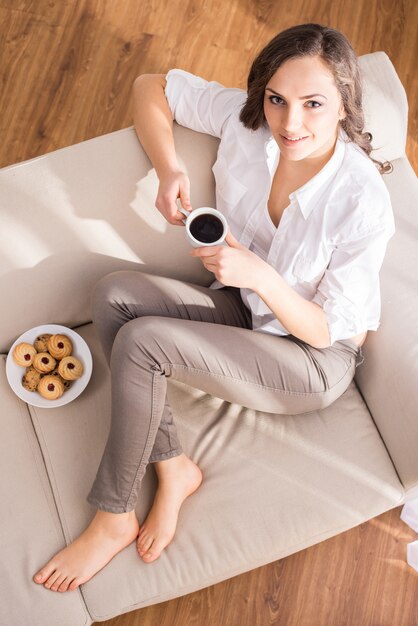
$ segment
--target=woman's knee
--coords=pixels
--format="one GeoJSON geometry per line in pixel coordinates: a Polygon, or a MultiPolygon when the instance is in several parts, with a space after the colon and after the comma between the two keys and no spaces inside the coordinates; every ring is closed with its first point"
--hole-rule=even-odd
{"type": "Polygon", "coordinates": [[[167,323],[171,320],[157,316],[145,316],[133,319],[124,324],[119,330],[115,340],[126,349],[137,346],[149,347],[156,342],[160,342],[162,339],[170,337],[170,333],[167,327],[167,323]]]}
{"type": "Polygon", "coordinates": [[[132,279],[140,280],[141,273],[137,271],[127,270],[120,270],[108,274],[104,276],[94,285],[91,297],[93,316],[94,320],[98,313],[103,313],[103,309],[109,305],[113,306],[121,303],[128,294],[129,290],[127,288],[132,279]]]}
{"type": "Polygon", "coordinates": [[[114,341],[112,351],[112,360],[120,362],[126,359],[137,364],[141,363],[153,366],[158,365],[160,361],[164,360],[164,348],[169,343],[171,333],[166,330],[167,319],[154,316],[146,316],[131,320],[123,325],[119,330],[114,341]]]}
{"type": "Polygon", "coordinates": [[[93,307],[96,302],[102,303],[108,301],[110,295],[113,291],[118,279],[120,272],[113,272],[102,277],[94,286],[92,291],[92,295],[93,307]]]}

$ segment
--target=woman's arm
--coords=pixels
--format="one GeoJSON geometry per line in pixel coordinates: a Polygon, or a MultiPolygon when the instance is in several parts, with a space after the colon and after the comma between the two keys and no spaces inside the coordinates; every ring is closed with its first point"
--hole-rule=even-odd
{"type": "Polygon", "coordinates": [[[160,184],[156,202],[156,206],[170,223],[183,226],[184,215],[178,211],[176,200],[179,196],[182,205],[186,210],[191,210],[190,201],[190,184],[187,176],[179,166],[176,154],[173,133],[173,118],[165,94],[166,79],[164,74],[145,74],[140,76],[134,81],[133,90],[134,125],[138,137],[143,147],[156,171],[160,184]]]}
{"type": "Polygon", "coordinates": [[[331,345],[326,314],[318,304],[305,299],[289,286],[278,272],[266,262],[253,289],[269,308],[288,332],[316,348],[325,348],[331,345]]]}
{"type": "Polygon", "coordinates": [[[189,254],[199,257],[206,268],[215,274],[216,279],[226,286],[251,289],[262,299],[286,330],[291,334],[316,348],[324,348],[330,346],[330,337],[326,315],[320,305],[306,300],[287,284],[280,274],[270,265],[237,241],[229,231],[225,240],[228,246],[210,246],[193,249],[189,254]]]}

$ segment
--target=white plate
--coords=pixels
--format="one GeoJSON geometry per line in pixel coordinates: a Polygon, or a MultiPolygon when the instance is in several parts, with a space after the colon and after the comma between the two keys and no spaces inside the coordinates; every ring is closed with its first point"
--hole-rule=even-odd
{"type": "Polygon", "coordinates": [[[9,351],[6,362],[6,373],[9,384],[17,396],[27,403],[34,406],[45,408],[52,408],[61,406],[70,402],[80,395],[87,385],[90,379],[92,371],[92,358],[90,350],[83,338],[77,333],[71,329],[64,326],[53,324],[48,324],[35,327],[22,334],[14,343],[9,351]],[[12,355],[16,345],[22,342],[33,344],[38,335],[47,333],[54,334],[65,334],[70,338],[73,344],[73,350],[72,354],[82,362],[84,367],[83,375],[78,379],[72,382],[71,386],[58,400],[49,400],[41,396],[37,391],[31,392],[26,389],[22,386],[22,378],[26,368],[19,366],[15,363],[12,355]]]}

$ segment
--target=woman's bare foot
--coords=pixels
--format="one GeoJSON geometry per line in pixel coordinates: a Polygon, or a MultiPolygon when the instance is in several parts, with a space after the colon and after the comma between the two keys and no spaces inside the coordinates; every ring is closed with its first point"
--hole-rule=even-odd
{"type": "Polygon", "coordinates": [[[115,555],[135,540],[138,535],[139,526],[135,511],[117,514],[98,511],[89,526],[75,541],[55,555],[33,578],[34,582],[41,584],[53,591],[63,592],[76,589],[79,585],[85,583],[107,564],[115,555]]]}
{"type": "Polygon", "coordinates": [[[187,497],[197,490],[202,481],[202,473],[199,467],[190,459],[183,454],[167,460],[154,463],[157,472],[159,483],[154,502],[150,511],[140,530],[137,545],[138,552],[145,562],[149,563],[157,559],[165,547],[170,543],[174,536],[179,512],[182,504],[187,497]]]}

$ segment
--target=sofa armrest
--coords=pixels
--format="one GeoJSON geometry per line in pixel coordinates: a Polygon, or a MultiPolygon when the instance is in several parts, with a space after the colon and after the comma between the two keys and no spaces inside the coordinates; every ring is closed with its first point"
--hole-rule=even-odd
{"type": "Polygon", "coordinates": [[[393,65],[386,53],[381,51],[359,56],[359,62],[363,87],[363,104],[365,116],[365,130],[371,133],[373,137],[372,142],[373,148],[372,157],[378,160],[392,160],[404,157],[406,144],[408,116],[408,105],[406,93],[393,65]]]}
{"type": "Polygon", "coordinates": [[[417,313],[418,307],[417,290],[418,242],[418,188],[416,175],[405,157],[393,162],[394,172],[383,177],[390,192],[395,215],[396,233],[390,242],[380,276],[381,280],[382,311],[381,324],[377,332],[370,332],[363,347],[365,362],[357,368],[355,380],[365,400],[395,465],[406,492],[418,486],[418,333],[417,313]]]}

